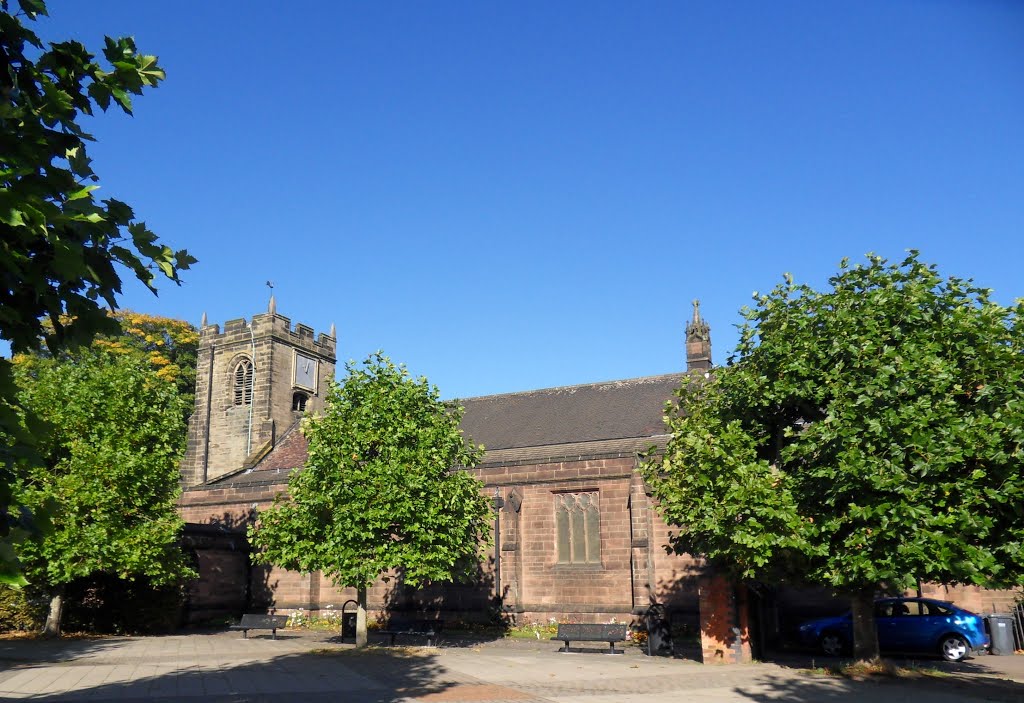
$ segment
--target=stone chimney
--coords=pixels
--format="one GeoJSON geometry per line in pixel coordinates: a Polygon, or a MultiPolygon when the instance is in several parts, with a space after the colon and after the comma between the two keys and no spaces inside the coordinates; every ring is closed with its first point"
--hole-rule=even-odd
{"type": "Polygon", "coordinates": [[[693,302],[693,319],[687,323],[685,330],[686,336],[686,351],[687,371],[709,371],[712,365],[711,358],[711,346],[710,327],[707,322],[702,319],[700,313],[700,301],[696,299],[693,302]]]}

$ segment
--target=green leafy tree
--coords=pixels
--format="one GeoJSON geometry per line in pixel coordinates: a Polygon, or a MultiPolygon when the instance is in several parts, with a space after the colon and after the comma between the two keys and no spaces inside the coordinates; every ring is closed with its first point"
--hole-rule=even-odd
{"type": "MultiPolygon", "coordinates": [[[[199,337],[198,329],[187,321],[121,309],[107,313],[117,322],[118,330],[115,334],[99,334],[93,339],[92,346],[114,353],[140,356],[148,360],[158,377],[173,384],[185,398],[190,410],[194,398],[199,337]]],[[[44,356],[54,356],[67,358],[75,351],[59,349],[54,353],[45,348],[35,353],[44,356]]],[[[44,328],[49,328],[49,323],[44,321],[44,328]]]]}
{"type": "Polygon", "coordinates": [[[112,314],[121,326],[120,334],[99,336],[93,344],[119,354],[141,354],[147,359],[158,377],[174,385],[183,397],[187,417],[193,410],[199,337],[199,333],[195,326],[186,321],[127,310],[118,310],[112,314]]]}
{"type": "Polygon", "coordinates": [[[345,380],[329,389],[323,414],[309,419],[304,430],[310,444],[306,466],[290,478],[288,496],[279,496],[248,532],[259,561],[305,573],[320,571],[341,587],[354,587],[358,590],[357,645],[366,644],[366,589],[383,574],[399,569],[405,583],[413,585],[471,577],[483,546],[490,540],[490,504],[479,481],[460,467],[474,467],[482,451],[468,445],[459,428],[461,409],[439,399],[438,390],[423,378],[415,379],[378,352],[359,366],[349,363],[345,380]]]}
{"type": "MultiPolygon", "coordinates": [[[[124,201],[97,198],[98,177],[91,167],[86,146],[93,139],[80,125],[81,118],[114,105],[131,115],[131,98],[165,79],[155,57],[138,53],[132,38],[105,39],[102,64],[77,40],[45,44],[26,24],[48,13],[44,0],[0,0],[0,167],[0,338],[9,342],[15,353],[37,351],[44,342],[52,350],[89,342],[96,333],[116,334],[118,324],[102,307],[116,308],[122,284],[120,269],[126,269],[154,292],[157,275],[179,283],[179,273],[196,261],[184,250],[175,251],[160,242],[124,201]]],[[[24,581],[13,557],[13,542],[32,530],[31,515],[12,503],[11,487],[22,465],[33,462],[34,433],[21,422],[10,361],[0,358],[0,447],[0,582],[17,583],[24,581]]]]}
{"type": "Polygon", "coordinates": [[[794,284],[789,276],[768,295],[755,295],[756,308],[746,310],[736,355],[707,380],[685,384],[666,419],[672,437],[663,456],[652,457],[643,467],[667,521],[675,526],[672,549],[702,555],[741,578],[796,581],[827,586],[853,600],[855,656],[871,660],[879,655],[871,601],[880,590],[902,591],[920,580],[993,586],[1020,584],[1024,578],[1024,450],[1024,302],[1009,309],[992,301],[990,292],[962,279],[943,278],[913,252],[898,266],[871,255],[865,265],[850,267],[845,260],[825,292],[794,284]]]}
{"type": "Polygon", "coordinates": [[[184,399],[173,383],[159,377],[143,354],[127,355],[90,347],[60,358],[20,355],[14,364],[23,406],[50,427],[37,446],[41,460],[15,485],[17,501],[35,511],[48,507],[55,520],[43,538],[19,543],[18,554],[30,583],[47,591],[52,601],[45,633],[60,635],[64,587],[73,580],[101,573],[129,579],[145,575],[155,585],[174,583],[192,574],[176,541],[183,523],[175,510],[179,496],[178,465],[185,446],[184,399]]]}

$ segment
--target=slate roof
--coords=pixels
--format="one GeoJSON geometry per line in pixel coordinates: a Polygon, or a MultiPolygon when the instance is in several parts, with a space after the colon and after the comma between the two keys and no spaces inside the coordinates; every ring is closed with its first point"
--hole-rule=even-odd
{"type": "Polygon", "coordinates": [[[652,437],[666,434],[662,418],[665,404],[687,376],[683,373],[665,375],[462,399],[458,401],[466,410],[461,424],[464,432],[475,444],[484,444],[488,451],[652,437]]]}

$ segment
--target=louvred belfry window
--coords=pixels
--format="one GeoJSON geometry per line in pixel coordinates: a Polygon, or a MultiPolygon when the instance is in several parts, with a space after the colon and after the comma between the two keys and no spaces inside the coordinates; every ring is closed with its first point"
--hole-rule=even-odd
{"type": "Polygon", "coordinates": [[[252,404],[253,375],[253,365],[250,359],[243,359],[235,366],[234,377],[234,405],[239,406],[252,404]]]}

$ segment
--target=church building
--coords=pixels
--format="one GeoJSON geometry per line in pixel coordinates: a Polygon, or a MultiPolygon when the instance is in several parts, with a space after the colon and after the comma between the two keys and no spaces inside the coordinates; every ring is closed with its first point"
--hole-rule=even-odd
{"type": "MultiPolygon", "coordinates": [[[[662,521],[638,471],[640,453],[666,445],[663,411],[681,385],[712,368],[710,329],[695,301],[692,319],[685,326],[685,353],[679,373],[462,399],[464,436],[487,449],[474,471],[494,505],[494,548],[480,567],[476,582],[410,590],[397,579],[378,581],[368,594],[370,611],[413,611],[448,620],[485,620],[499,615],[519,623],[559,621],[639,623],[655,612],[664,627],[700,638],[705,660],[746,661],[751,656],[751,617],[762,624],[758,638],[778,631],[779,607],[785,608],[787,595],[781,591],[768,600],[713,573],[697,558],[667,553],[670,528],[662,521]]],[[[190,421],[180,511],[187,524],[185,540],[201,578],[190,587],[189,615],[193,621],[247,612],[340,609],[356,595],[353,589],[339,589],[319,573],[303,574],[250,563],[245,527],[278,495],[286,491],[289,474],[305,464],[308,444],[298,428],[301,417],[322,409],[329,379],[335,378],[336,332],[317,334],[277,313],[272,299],[268,312],[218,325],[201,324],[195,409],[190,421]]],[[[964,606],[984,610],[979,588],[957,597],[964,606]]],[[[948,589],[926,594],[952,599],[948,589]]],[[[808,599],[800,594],[795,601],[806,607],[808,599]]]]}
{"type": "MultiPolygon", "coordinates": [[[[637,470],[640,453],[667,442],[662,417],[665,405],[690,373],[705,374],[711,369],[710,329],[695,306],[693,318],[686,327],[685,371],[665,375],[462,399],[464,435],[487,450],[474,472],[494,501],[494,551],[480,567],[478,583],[406,592],[399,582],[379,583],[370,592],[369,609],[402,608],[430,609],[451,618],[480,618],[497,609],[520,620],[629,621],[654,604],[685,617],[697,618],[697,578],[703,571],[697,559],[667,554],[668,529],[654,509],[637,470]]],[[[286,490],[289,473],[303,465],[308,447],[297,425],[302,416],[319,410],[336,366],[334,330],[322,335],[277,313],[272,302],[269,312],[219,325],[201,325],[195,411],[190,421],[188,447],[181,469],[185,488],[180,505],[201,577],[192,590],[191,610],[198,616],[243,608],[305,609],[338,608],[355,594],[339,590],[319,574],[304,575],[248,563],[244,527],[278,494],[286,490]]]]}

